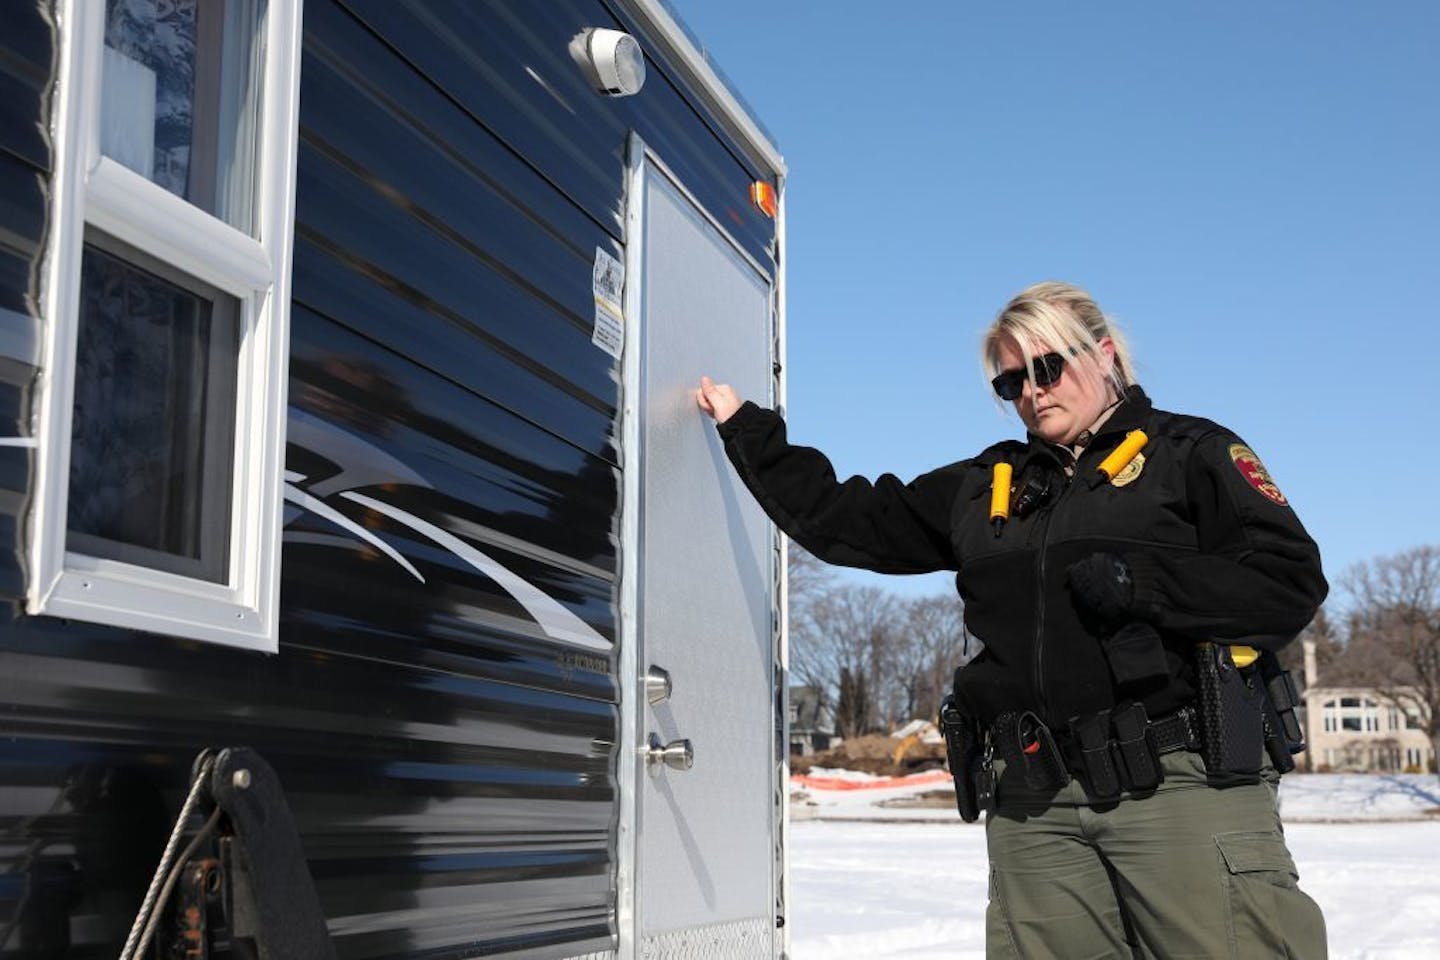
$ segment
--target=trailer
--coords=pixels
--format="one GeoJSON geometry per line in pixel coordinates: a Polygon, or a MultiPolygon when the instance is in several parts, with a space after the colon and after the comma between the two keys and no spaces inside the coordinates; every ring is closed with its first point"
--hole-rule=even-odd
{"type": "Polygon", "coordinates": [[[769,135],[661,0],[13,0],[9,0],[0,32],[0,845],[0,957],[287,957],[777,957],[785,955],[786,677],[784,558],[779,536],[738,483],[692,394],[701,373],[721,374],[745,396],[783,406],[783,161],[769,135]],[[144,954],[136,952],[137,913],[154,921],[144,954]],[[144,903],[160,865],[172,884],[144,903]]]}

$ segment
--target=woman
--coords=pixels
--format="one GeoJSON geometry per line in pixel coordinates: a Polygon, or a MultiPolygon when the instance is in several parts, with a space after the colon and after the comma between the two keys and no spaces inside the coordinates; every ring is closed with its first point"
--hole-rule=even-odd
{"type": "Polygon", "coordinates": [[[1126,342],[1087,293],[1066,283],[1046,282],[1024,290],[1003,309],[983,339],[982,360],[997,396],[1012,403],[1028,433],[905,483],[891,475],[838,481],[823,454],[788,443],[781,418],[704,377],[696,399],[718,425],[733,466],[773,521],[811,553],[829,562],[895,574],[955,569],[967,626],[985,644],[982,654],[955,674],[958,711],[982,732],[983,757],[959,778],[983,805],[994,794],[986,825],[991,871],[986,947],[991,957],[1319,957],[1325,954],[1324,918],[1298,886],[1275,806],[1278,776],[1264,754],[1260,717],[1223,727],[1212,711],[1204,754],[1196,699],[1203,684],[1237,676],[1231,643],[1273,650],[1290,641],[1310,620],[1327,592],[1316,547],[1253,451],[1228,430],[1208,420],[1157,410],[1135,381],[1126,342]]]}

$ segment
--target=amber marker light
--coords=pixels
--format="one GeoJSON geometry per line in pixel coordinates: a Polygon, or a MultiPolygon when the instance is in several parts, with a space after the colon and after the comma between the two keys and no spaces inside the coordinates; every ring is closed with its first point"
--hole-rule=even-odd
{"type": "Polygon", "coordinates": [[[1102,462],[1097,468],[1107,481],[1112,479],[1132,461],[1149,440],[1147,436],[1142,430],[1135,430],[1128,433],[1123,441],[1102,462]]]}
{"type": "Polygon", "coordinates": [[[775,188],[767,181],[756,181],[751,184],[750,193],[752,204],[773,220],[778,214],[778,203],[775,188]]]}
{"type": "Polygon", "coordinates": [[[998,538],[1009,515],[1009,506],[1011,482],[1013,469],[1011,464],[1004,462],[998,462],[993,466],[992,483],[992,492],[990,512],[990,520],[994,529],[994,535],[998,538]]]}

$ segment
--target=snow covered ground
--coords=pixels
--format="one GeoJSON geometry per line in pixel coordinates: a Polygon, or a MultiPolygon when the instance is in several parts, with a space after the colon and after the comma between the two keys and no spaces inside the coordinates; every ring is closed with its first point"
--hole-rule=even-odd
{"type": "MultiPolygon", "coordinates": [[[[961,824],[953,808],[899,809],[877,805],[946,787],[919,779],[882,789],[806,790],[811,802],[794,797],[790,844],[792,956],[798,960],[861,960],[889,958],[958,960],[983,957],[987,873],[983,826],[961,824]]],[[[1305,888],[1325,910],[1332,959],[1337,960],[1433,960],[1440,955],[1440,818],[1426,813],[1440,806],[1440,785],[1433,776],[1290,775],[1282,783],[1281,803],[1289,842],[1305,888]]],[[[838,774],[840,779],[864,779],[858,775],[838,774]]]]}

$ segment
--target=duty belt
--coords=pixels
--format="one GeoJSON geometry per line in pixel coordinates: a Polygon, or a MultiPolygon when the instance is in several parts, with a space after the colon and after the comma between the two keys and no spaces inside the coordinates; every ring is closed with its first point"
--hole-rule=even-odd
{"type": "Polygon", "coordinates": [[[1052,731],[1032,712],[1002,713],[991,726],[991,741],[998,756],[1021,770],[1028,786],[1037,790],[1058,789],[1068,784],[1072,774],[1080,778],[1091,799],[1117,798],[1123,790],[1151,791],[1164,779],[1158,757],[1171,752],[1199,749],[1198,726],[1193,708],[1187,707],[1151,721],[1140,703],[1131,703],[1106,711],[1070,718],[1068,730],[1052,731]]]}
{"type": "Polygon", "coordinates": [[[1196,713],[1192,707],[1186,706],[1167,716],[1149,721],[1150,729],[1153,734],[1158,753],[1163,754],[1185,750],[1197,750],[1199,746],[1198,728],[1196,713]]]}

